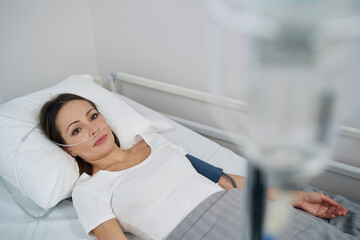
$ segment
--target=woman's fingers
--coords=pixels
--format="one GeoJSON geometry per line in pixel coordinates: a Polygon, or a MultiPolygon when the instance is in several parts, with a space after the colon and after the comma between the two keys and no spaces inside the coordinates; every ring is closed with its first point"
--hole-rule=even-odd
{"type": "Polygon", "coordinates": [[[342,216],[346,215],[347,211],[348,210],[344,209],[341,205],[339,206],[332,206],[328,208],[327,213],[330,214],[334,214],[336,216],[342,216]]]}
{"type": "Polygon", "coordinates": [[[347,209],[333,200],[329,197],[325,195],[322,194],[321,199],[322,197],[322,202],[327,203],[329,205],[329,209],[337,215],[347,215],[345,214],[349,211],[347,209]]]}

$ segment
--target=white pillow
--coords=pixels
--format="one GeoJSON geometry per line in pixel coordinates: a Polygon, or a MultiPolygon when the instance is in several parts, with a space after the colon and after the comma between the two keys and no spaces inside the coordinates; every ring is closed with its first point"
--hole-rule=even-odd
{"type": "Polygon", "coordinates": [[[144,117],[134,110],[121,99],[119,95],[110,92],[95,83],[90,75],[74,75],[52,87],[21,97],[0,105],[0,175],[43,208],[49,208],[56,205],[60,201],[70,196],[75,183],[79,176],[78,167],[74,159],[47,138],[38,126],[38,114],[43,104],[50,99],[61,93],[73,93],[91,100],[96,104],[100,112],[106,119],[108,124],[118,137],[123,149],[131,147],[135,142],[135,136],[139,134],[168,129],[173,126],[163,120],[152,120],[144,117]]]}

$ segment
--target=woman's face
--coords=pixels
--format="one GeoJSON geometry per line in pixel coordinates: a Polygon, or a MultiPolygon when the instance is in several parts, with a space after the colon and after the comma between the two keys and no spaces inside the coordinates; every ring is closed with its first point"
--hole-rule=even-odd
{"type": "Polygon", "coordinates": [[[82,143],[74,146],[65,147],[65,150],[69,153],[80,157],[91,164],[92,162],[105,157],[111,152],[116,145],[114,142],[114,137],[103,116],[99,114],[95,108],[91,104],[84,100],[72,100],[64,105],[59,112],[56,118],[56,124],[64,140],[67,145],[82,143]],[[96,136],[92,138],[95,134],[96,136]]]}

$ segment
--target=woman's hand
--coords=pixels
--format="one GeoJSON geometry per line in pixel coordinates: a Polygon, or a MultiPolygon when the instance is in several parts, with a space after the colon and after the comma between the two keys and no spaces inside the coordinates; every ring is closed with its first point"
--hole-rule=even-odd
{"type": "Polygon", "coordinates": [[[337,216],[344,216],[348,212],[347,209],[342,206],[334,201],[329,197],[321,193],[312,192],[292,191],[290,197],[290,203],[293,207],[297,207],[317,217],[326,218],[334,218],[337,216]]]}

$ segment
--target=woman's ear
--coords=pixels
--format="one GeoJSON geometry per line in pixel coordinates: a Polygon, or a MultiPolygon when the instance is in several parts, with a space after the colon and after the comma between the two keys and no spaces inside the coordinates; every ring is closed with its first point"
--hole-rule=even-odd
{"type": "Polygon", "coordinates": [[[62,147],[62,149],[73,157],[75,157],[73,158],[77,157],[77,155],[71,151],[71,149],[67,147],[62,147]]]}

